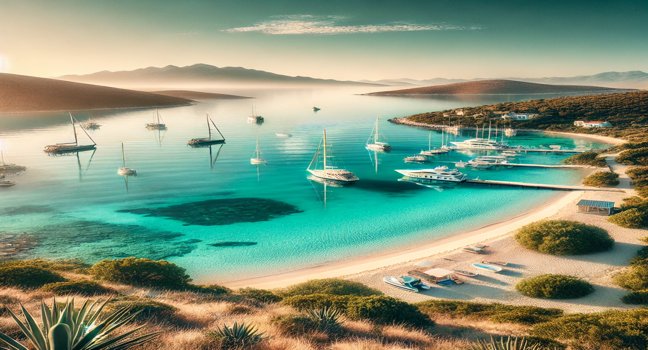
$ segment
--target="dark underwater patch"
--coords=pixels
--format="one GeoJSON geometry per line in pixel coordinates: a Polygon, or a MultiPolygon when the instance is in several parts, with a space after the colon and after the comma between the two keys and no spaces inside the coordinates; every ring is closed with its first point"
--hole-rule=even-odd
{"type": "Polygon", "coordinates": [[[257,244],[257,242],[245,242],[227,241],[223,241],[225,242],[220,242],[209,244],[210,246],[217,247],[235,247],[252,246],[257,244]]]}
{"type": "Polygon", "coordinates": [[[159,260],[186,255],[193,251],[201,240],[193,239],[182,239],[184,234],[176,232],[156,230],[137,225],[125,225],[80,220],[59,224],[49,225],[35,229],[27,233],[39,243],[29,254],[37,257],[54,258],[77,258],[87,262],[94,262],[104,259],[134,256],[159,260]]]}
{"type": "Polygon", "coordinates": [[[406,194],[413,191],[421,190],[421,187],[409,182],[399,181],[375,180],[369,179],[356,182],[353,187],[369,191],[380,192],[390,194],[406,194]]]}
{"type": "Polygon", "coordinates": [[[140,208],[119,210],[118,212],[123,212],[155,217],[164,217],[184,222],[187,225],[198,225],[205,226],[226,225],[244,222],[251,222],[268,221],[275,218],[301,212],[297,207],[287,203],[270,199],[256,198],[236,198],[232,199],[217,199],[194,202],[157,208],[140,208]]]}
{"type": "Polygon", "coordinates": [[[0,211],[0,215],[12,216],[19,215],[37,214],[42,213],[49,213],[54,211],[54,209],[48,206],[40,205],[23,205],[25,206],[11,207],[7,208],[0,211]]]}

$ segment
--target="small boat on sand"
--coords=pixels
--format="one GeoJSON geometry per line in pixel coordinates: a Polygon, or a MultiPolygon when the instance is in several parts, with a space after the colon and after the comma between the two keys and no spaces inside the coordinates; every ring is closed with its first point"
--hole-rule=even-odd
{"type": "Polygon", "coordinates": [[[400,278],[393,276],[385,276],[382,280],[386,283],[396,287],[414,292],[418,292],[422,290],[429,290],[431,287],[425,284],[419,279],[409,276],[401,276],[400,278]]]}
{"type": "Polygon", "coordinates": [[[479,274],[464,270],[456,270],[458,269],[454,270],[455,273],[460,275],[462,276],[469,277],[473,278],[479,276],[477,275],[479,274]]]}
{"type": "Polygon", "coordinates": [[[475,268],[488,271],[497,273],[502,271],[502,268],[498,266],[490,264],[482,263],[472,263],[471,266],[475,267],[475,268]]]}
{"type": "Polygon", "coordinates": [[[482,261],[482,263],[496,265],[503,266],[505,267],[509,265],[509,263],[504,261],[482,261]]]}

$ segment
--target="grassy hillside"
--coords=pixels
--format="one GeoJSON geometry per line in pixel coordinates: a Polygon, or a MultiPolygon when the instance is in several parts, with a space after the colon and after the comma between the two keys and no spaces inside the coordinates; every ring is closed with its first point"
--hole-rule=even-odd
{"type": "Polygon", "coordinates": [[[613,91],[618,89],[593,86],[565,85],[554,85],[534,83],[510,80],[483,80],[479,81],[463,82],[448,84],[414,88],[370,93],[369,95],[387,96],[392,95],[424,95],[447,94],[453,95],[470,94],[537,94],[560,93],[581,93],[613,91]]]}
{"type": "Polygon", "coordinates": [[[189,104],[192,100],[184,98],[168,96],[145,92],[63,81],[59,80],[0,73],[0,112],[58,111],[63,110],[75,110],[111,108],[166,106],[189,104]]]}

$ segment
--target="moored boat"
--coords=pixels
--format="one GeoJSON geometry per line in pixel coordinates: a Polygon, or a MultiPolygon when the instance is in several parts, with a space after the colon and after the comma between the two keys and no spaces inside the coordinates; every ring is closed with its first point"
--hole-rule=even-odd
{"type": "Polygon", "coordinates": [[[256,149],[254,154],[252,158],[250,158],[250,163],[253,165],[257,165],[266,164],[267,162],[266,160],[261,157],[261,155],[259,143],[259,139],[257,137],[256,145],[256,149]]]}
{"type": "Polygon", "coordinates": [[[345,169],[338,168],[330,164],[329,158],[332,158],[328,153],[327,137],[326,130],[324,128],[322,142],[318,148],[307,168],[307,171],[314,176],[320,178],[333,181],[338,181],[342,183],[352,183],[360,179],[353,173],[345,169]],[[320,151],[322,156],[322,168],[317,170],[317,164],[319,163],[320,151]]]}
{"type": "Polygon", "coordinates": [[[409,156],[404,158],[404,162],[407,163],[425,163],[429,161],[427,157],[420,155],[412,155],[414,156],[409,156]]]}
{"type": "Polygon", "coordinates": [[[473,278],[478,276],[479,274],[464,270],[460,270],[457,269],[453,271],[456,272],[454,273],[467,277],[469,277],[473,278]]]}
{"type": "Polygon", "coordinates": [[[96,142],[92,138],[80,124],[79,126],[85,134],[93,143],[86,145],[80,145],[78,141],[78,137],[76,129],[76,121],[70,112],[69,114],[70,120],[73,130],[74,137],[75,141],[67,143],[59,143],[45,146],[44,151],[51,154],[61,154],[79,152],[85,151],[92,150],[96,149],[96,142]]]}
{"type": "Polygon", "coordinates": [[[412,178],[426,180],[444,181],[451,182],[462,182],[467,179],[467,175],[460,172],[456,169],[450,169],[445,166],[439,166],[432,169],[400,169],[394,170],[397,172],[405,176],[412,178]]]}
{"type": "Polygon", "coordinates": [[[117,174],[121,176],[135,176],[137,175],[137,171],[131,168],[126,167],[125,153],[124,149],[124,145],[122,142],[121,146],[122,152],[122,166],[118,169],[117,174]]]}
{"type": "Polygon", "coordinates": [[[498,266],[490,264],[482,263],[472,263],[471,265],[475,268],[497,273],[502,271],[502,268],[498,266]]]}
{"type": "Polygon", "coordinates": [[[369,138],[366,143],[365,147],[367,150],[381,152],[389,152],[392,148],[390,144],[384,141],[380,141],[379,126],[379,118],[376,118],[375,125],[369,138]]]}
{"type": "Polygon", "coordinates": [[[167,129],[166,124],[162,122],[160,115],[158,110],[156,110],[156,118],[155,122],[149,123],[146,124],[146,128],[150,130],[165,130],[167,129]]]}
{"type": "Polygon", "coordinates": [[[418,292],[422,290],[428,290],[431,288],[427,284],[423,283],[420,279],[409,276],[401,276],[400,278],[393,276],[386,276],[382,279],[386,283],[396,287],[414,292],[418,292]]]}
{"type": "Polygon", "coordinates": [[[26,170],[26,168],[27,167],[14,164],[8,164],[6,163],[4,158],[4,154],[2,150],[0,150],[0,174],[13,174],[22,172],[26,170]]]}
{"type": "Polygon", "coordinates": [[[210,118],[208,113],[207,115],[208,137],[206,138],[195,138],[188,141],[188,145],[194,147],[202,147],[211,145],[216,144],[221,144],[225,143],[225,138],[211,118],[210,118]],[[216,139],[212,138],[212,132],[211,127],[212,125],[221,137],[220,139],[216,139]]]}

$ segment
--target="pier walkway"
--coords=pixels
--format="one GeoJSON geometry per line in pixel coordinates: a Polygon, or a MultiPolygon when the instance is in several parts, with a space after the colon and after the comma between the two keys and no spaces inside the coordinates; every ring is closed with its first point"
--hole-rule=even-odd
{"type": "Polygon", "coordinates": [[[505,163],[501,164],[496,164],[497,166],[510,167],[518,167],[541,168],[553,168],[574,169],[591,169],[596,168],[589,165],[571,164],[535,164],[513,163],[505,163]]]}
{"type": "Polygon", "coordinates": [[[567,191],[595,191],[618,192],[625,192],[624,190],[616,188],[601,188],[585,186],[571,185],[565,185],[543,184],[532,183],[514,182],[508,181],[490,180],[470,179],[465,181],[466,183],[488,185],[529,188],[538,189],[560,190],[567,191]]]}

